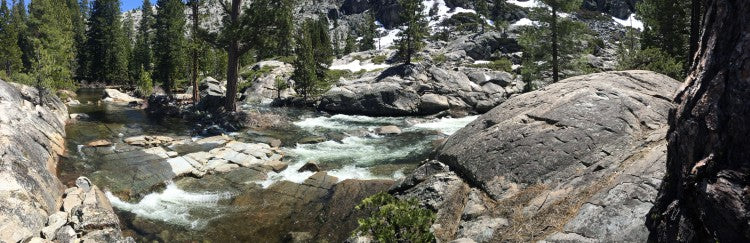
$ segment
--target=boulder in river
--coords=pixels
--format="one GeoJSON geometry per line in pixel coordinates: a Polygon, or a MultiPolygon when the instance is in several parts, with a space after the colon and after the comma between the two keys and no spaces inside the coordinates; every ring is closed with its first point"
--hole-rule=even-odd
{"type": "Polygon", "coordinates": [[[102,99],[106,102],[123,103],[131,103],[133,102],[138,103],[142,103],[143,101],[142,99],[136,98],[122,92],[116,89],[104,89],[103,94],[104,98],[102,99]]]}
{"type": "Polygon", "coordinates": [[[391,125],[387,126],[384,126],[376,128],[374,132],[379,135],[395,135],[400,134],[403,132],[402,131],[399,127],[391,125]]]}
{"type": "Polygon", "coordinates": [[[601,73],[569,78],[536,91],[511,98],[451,136],[437,152],[436,161],[424,165],[391,191],[403,197],[416,197],[424,204],[438,211],[438,219],[432,229],[440,240],[470,238],[478,242],[501,241],[532,241],[545,240],[551,242],[584,241],[646,241],[645,216],[651,206],[664,173],[666,146],[667,115],[672,106],[670,95],[679,87],[679,81],[646,70],[601,73]]]}

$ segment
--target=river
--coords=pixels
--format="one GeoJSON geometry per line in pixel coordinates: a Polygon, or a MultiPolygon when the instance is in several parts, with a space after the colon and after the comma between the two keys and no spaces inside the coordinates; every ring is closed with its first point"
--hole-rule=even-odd
{"type": "MultiPolygon", "coordinates": [[[[287,169],[264,176],[233,171],[224,175],[208,175],[202,178],[186,177],[164,181],[163,186],[154,188],[145,196],[138,198],[121,198],[111,193],[106,193],[121,219],[125,234],[132,236],[138,241],[191,241],[206,240],[223,242],[228,241],[256,241],[273,242],[281,240],[285,232],[315,229],[323,226],[307,223],[313,221],[303,213],[310,204],[281,207],[272,204],[282,204],[270,188],[285,188],[291,183],[302,183],[315,173],[297,171],[308,162],[317,162],[324,171],[342,181],[347,179],[368,180],[398,180],[410,172],[433,151],[438,142],[472,121],[477,117],[431,119],[415,117],[376,117],[322,114],[309,110],[244,105],[242,109],[279,114],[293,124],[283,129],[248,129],[229,134],[232,139],[242,142],[256,142],[274,138],[282,141],[281,151],[286,155],[282,161],[290,165],[287,169]],[[374,129],[393,124],[401,129],[402,133],[395,135],[376,135],[374,129]],[[299,144],[311,138],[319,142],[299,144]]],[[[177,119],[155,121],[148,118],[142,110],[100,101],[101,89],[79,90],[80,105],[70,107],[70,113],[86,113],[91,118],[70,124],[66,127],[68,156],[62,159],[59,172],[60,178],[69,186],[77,176],[87,176],[106,191],[116,183],[129,183],[120,181],[114,182],[105,176],[117,173],[119,168],[102,162],[105,158],[91,152],[83,145],[92,140],[104,139],[115,142],[111,149],[116,151],[123,138],[140,135],[162,135],[171,137],[197,139],[188,125],[177,119]]]]}

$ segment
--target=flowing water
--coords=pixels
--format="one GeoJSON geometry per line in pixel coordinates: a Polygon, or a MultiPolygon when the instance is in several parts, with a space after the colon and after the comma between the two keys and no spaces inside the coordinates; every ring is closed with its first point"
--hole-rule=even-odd
{"type": "MultiPolygon", "coordinates": [[[[202,178],[186,177],[164,182],[164,186],[152,189],[151,193],[139,198],[120,198],[112,193],[106,192],[121,219],[125,232],[140,241],[188,241],[203,240],[226,241],[278,241],[281,233],[291,228],[302,230],[321,226],[310,224],[298,225],[306,220],[294,218],[296,214],[304,215],[304,209],[274,205],[275,197],[268,188],[289,185],[284,183],[302,183],[314,172],[297,172],[306,162],[317,162],[324,171],[342,181],[346,179],[384,179],[395,180],[409,173],[434,150],[437,141],[445,138],[470,122],[477,117],[431,119],[412,117],[377,117],[338,115],[330,116],[307,110],[243,106],[248,109],[279,114],[292,121],[292,125],[284,129],[246,130],[230,134],[233,139],[244,142],[262,141],[269,137],[281,140],[283,145],[281,149],[285,155],[284,162],[289,164],[288,169],[278,172],[270,172],[267,176],[242,168],[223,175],[208,175],[202,178]],[[375,128],[392,124],[402,129],[402,134],[385,136],[374,133],[375,128]],[[317,142],[299,144],[310,137],[317,142]]],[[[141,110],[124,106],[99,102],[101,90],[81,90],[78,95],[82,105],[70,107],[70,113],[87,113],[91,118],[68,125],[66,138],[69,155],[61,161],[60,176],[69,185],[78,176],[93,176],[117,172],[117,166],[102,166],[103,158],[87,151],[83,145],[92,140],[105,139],[116,142],[112,149],[116,149],[121,138],[140,135],[161,135],[189,139],[192,135],[189,126],[178,120],[152,121],[141,110]]],[[[93,180],[105,191],[116,183],[109,180],[93,180]]]]}

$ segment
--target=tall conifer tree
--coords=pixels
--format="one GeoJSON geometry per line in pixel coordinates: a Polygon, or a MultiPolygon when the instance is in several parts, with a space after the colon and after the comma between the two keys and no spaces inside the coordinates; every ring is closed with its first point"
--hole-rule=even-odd
{"type": "Polygon", "coordinates": [[[155,69],[154,69],[156,80],[160,81],[165,91],[171,95],[177,80],[184,76],[181,71],[185,63],[185,23],[184,4],[179,0],[158,0],[155,30],[154,51],[156,62],[155,69]]]}
{"type": "MultiPolygon", "coordinates": [[[[145,71],[150,72],[152,71],[153,57],[152,45],[153,41],[153,30],[154,22],[153,6],[149,0],[144,0],[140,11],[142,17],[138,25],[136,43],[133,52],[135,67],[137,66],[140,73],[141,67],[145,71]]],[[[141,76],[139,72],[138,76],[141,76]]]]}
{"type": "Polygon", "coordinates": [[[55,89],[62,88],[68,88],[73,86],[72,79],[72,71],[75,61],[74,36],[69,12],[67,7],[56,0],[35,0],[29,4],[29,37],[33,47],[33,62],[35,69],[34,74],[38,76],[39,82],[41,85],[55,89]]]}
{"type": "Polygon", "coordinates": [[[424,8],[421,0],[398,0],[403,9],[401,13],[401,17],[406,26],[406,29],[399,33],[399,39],[397,42],[398,48],[398,52],[397,54],[400,60],[407,64],[410,64],[413,56],[424,47],[424,38],[428,35],[427,28],[427,23],[424,15],[422,12],[424,8]]]}
{"type": "Polygon", "coordinates": [[[15,12],[16,7],[8,8],[6,0],[2,0],[0,8],[0,33],[3,33],[0,36],[0,71],[4,71],[7,76],[11,76],[13,73],[20,72],[22,67],[22,53],[18,44],[18,40],[21,26],[22,23],[19,22],[15,12]]]}
{"type": "Polygon", "coordinates": [[[88,80],[93,81],[111,84],[123,84],[130,79],[127,71],[128,63],[127,43],[122,24],[120,12],[120,0],[94,0],[89,23],[89,29],[87,33],[88,39],[87,45],[88,51],[87,57],[90,58],[88,80]]]}
{"type": "Polygon", "coordinates": [[[377,33],[377,26],[375,22],[376,21],[372,10],[365,16],[365,21],[362,27],[362,39],[360,42],[359,47],[360,51],[366,51],[370,50],[375,49],[375,40],[377,33]]]}

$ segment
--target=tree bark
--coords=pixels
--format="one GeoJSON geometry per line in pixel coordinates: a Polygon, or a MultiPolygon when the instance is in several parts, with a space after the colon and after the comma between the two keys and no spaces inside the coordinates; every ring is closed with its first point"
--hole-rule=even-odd
{"type": "Polygon", "coordinates": [[[198,44],[199,44],[197,34],[199,30],[199,24],[200,26],[199,17],[199,0],[194,0],[191,2],[193,29],[193,37],[192,60],[192,84],[193,88],[192,97],[193,104],[197,104],[199,102],[200,98],[198,90],[199,89],[198,84],[198,44]]]}
{"type": "Polygon", "coordinates": [[[703,35],[700,40],[690,75],[674,100],[679,104],[670,114],[670,127],[668,138],[667,170],[656,201],[647,218],[647,225],[651,232],[650,240],[660,242],[750,242],[750,23],[750,4],[745,0],[713,0],[708,3],[703,22],[703,35]]]}
{"type": "Polygon", "coordinates": [[[702,5],[703,0],[691,0],[690,36],[690,40],[689,46],[690,46],[687,63],[688,63],[688,67],[692,67],[693,61],[697,52],[700,36],[700,23],[702,16],[701,10],[703,6],[702,5]]]}
{"type": "Polygon", "coordinates": [[[559,82],[559,55],[558,38],[557,19],[558,15],[557,14],[557,10],[553,5],[552,10],[552,20],[551,24],[552,46],[552,66],[553,82],[559,82]]]}
{"type": "MultiPolygon", "coordinates": [[[[241,54],[239,47],[239,36],[232,36],[227,47],[228,58],[227,75],[227,85],[225,109],[228,112],[232,112],[236,111],[236,101],[237,91],[239,58],[241,54]]],[[[232,0],[231,9],[229,13],[230,20],[233,26],[229,28],[236,28],[239,24],[240,9],[242,4],[242,0],[232,0]]]]}

